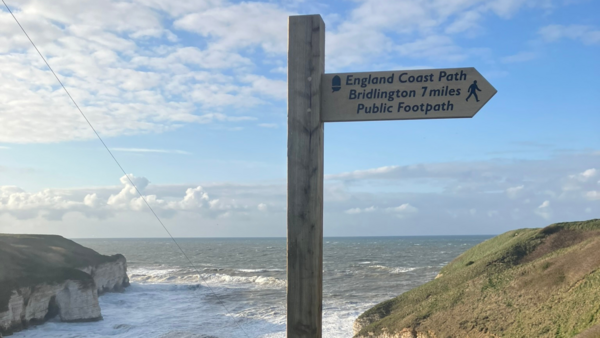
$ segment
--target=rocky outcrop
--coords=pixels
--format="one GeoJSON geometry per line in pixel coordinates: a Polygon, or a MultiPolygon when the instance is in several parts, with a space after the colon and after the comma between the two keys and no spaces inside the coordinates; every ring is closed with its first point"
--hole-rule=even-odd
{"type": "Polygon", "coordinates": [[[8,304],[8,310],[0,313],[0,332],[7,334],[24,328],[33,324],[38,324],[57,315],[63,321],[69,322],[98,320],[102,318],[98,300],[98,295],[94,285],[79,281],[68,280],[54,285],[43,284],[37,286],[20,288],[13,291],[8,304]]]}
{"type": "Polygon", "coordinates": [[[96,266],[90,266],[79,269],[89,274],[93,279],[99,295],[106,292],[122,292],[125,287],[129,286],[129,279],[127,275],[127,265],[125,257],[121,255],[115,255],[116,259],[114,262],[103,263],[96,266]]]}
{"type": "MultiPolygon", "coordinates": [[[[382,330],[382,332],[377,334],[368,331],[367,336],[370,338],[437,338],[433,332],[419,332],[412,329],[406,328],[398,332],[390,332],[386,329],[382,330]]],[[[353,327],[354,335],[356,335],[367,326],[372,323],[382,319],[379,315],[374,314],[369,317],[361,317],[357,319],[354,323],[353,327]]]]}
{"type": "Polygon", "coordinates": [[[119,292],[129,285],[126,259],[123,255],[105,256],[58,236],[16,235],[0,235],[0,338],[35,324],[39,324],[51,318],[56,317],[65,322],[95,321],[102,319],[98,296],[105,292],[119,292]]]}
{"type": "Polygon", "coordinates": [[[356,319],[354,323],[353,324],[353,330],[355,335],[359,333],[362,329],[370,324],[375,322],[378,321],[383,318],[381,315],[377,314],[372,314],[368,316],[362,316],[356,319]]]}
{"type": "Polygon", "coordinates": [[[381,333],[377,334],[369,333],[368,337],[371,338],[436,338],[435,334],[431,332],[418,332],[407,328],[395,333],[390,333],[385,330],[381,333]]]}

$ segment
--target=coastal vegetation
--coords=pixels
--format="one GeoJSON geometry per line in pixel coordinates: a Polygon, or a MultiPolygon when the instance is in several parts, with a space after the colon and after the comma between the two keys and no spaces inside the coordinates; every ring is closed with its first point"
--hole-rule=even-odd
{"type": "Polygon", "coordinates": [[[5,311],[11,294],[16,288],[33,286],[42,283],[56,283],[68,280],[76,280],[85,283],[93,283],[92,277],[78,268],[116,261],[120,255],[110,256],[101,255],[91,249],[82,246],[72,241],[56,235],[22,235],[0,234],[0,312],[5,311]]]}
{"type": "Polygon", "coordinates": [[[510,231],[486,241],[465,252],[443,268],[436,279],[390,300],[381,303],[362,314],[355,322],[355,337],[423,338],[472,337],[573,337],[584,338],[599,337],[600,330],[600,219],[579,222],[559,223],[540,229],[522,229],[510,231]]]}

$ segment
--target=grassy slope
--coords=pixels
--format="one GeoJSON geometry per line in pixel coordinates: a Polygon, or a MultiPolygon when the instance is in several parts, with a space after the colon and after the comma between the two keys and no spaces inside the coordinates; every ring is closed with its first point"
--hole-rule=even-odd
{"type": "Polygon", "coordinates": [[[600,219],[582,222],[560,223],[541,229],[524,229],[511,231],[486,241],[467,251],[441,270],[440,277],[422,286],[376,306],[358,317],[372,323],[361,331],[357,336],[368,336],[368,332],[380,333],[384,331],[395,332],[408,328],[421,332],[432,331],[437,338],[458,337],[573,337],[580,333],[582,337],[595,337],[594,332],[600,332],[600,312],[600,219]]]}
{"type": "Polygon", "coordinates": [[[0,311],[5,311],[11,293],[16,287],[31,286],[44,282],[48,283],[61,282],[67,279],[80,280],[87,283],[91,282],[91,277],[87,274],[74,268],[88,266],[116,260],[120,256],[103,256],[92,250],[60,236],[48,235],[16,235],[0,234],[0,311]]]}

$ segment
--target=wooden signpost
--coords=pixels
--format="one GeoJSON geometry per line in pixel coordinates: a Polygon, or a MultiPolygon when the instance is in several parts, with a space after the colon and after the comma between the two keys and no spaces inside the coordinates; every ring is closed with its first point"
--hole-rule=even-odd
{"type": "Polygon", "coordinates": [[[473,68],[439,69],[333,74],[324,74],[325,26],[320,14],[289,17],[288,66],[288,168],[287,203],[287,338],[322,338],[323,206],[324,122],[450,118],[472,118],[495,94],[496,90],[473,68]]]}

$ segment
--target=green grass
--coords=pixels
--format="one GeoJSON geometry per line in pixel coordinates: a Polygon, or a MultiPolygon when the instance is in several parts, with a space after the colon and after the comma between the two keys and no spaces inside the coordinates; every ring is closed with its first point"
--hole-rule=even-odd
{"type": "Polygon", "coordinates": [[[43,283],[49,284],[62,282],[66,280],[77,280],[86,285],[92,282],[91,276],[77,269],[79,268],[117,260],[122,255],[107,256],[101,255],[91,249],[82,246],[72,241],[59,236],[51,235],[18,235],[0,234],[0,312],[7,310],[8,302],[13,291],[19,287],[34,286],[43,283]]]}
{"type": "Polygon", "coordinates": [[[581,222],[557,223],[542,229],[523,229],[511,231],[488,240],[468,250],[441,270],[439,278],[374,307],[360,316],[360,321],[370,323],[357,336],[368,337],[368,333],[398,332],[406,328],[420,332],[434,332],[437,337],[572,337],[600,323],[600,254],[600,219],[581,222]]]}

